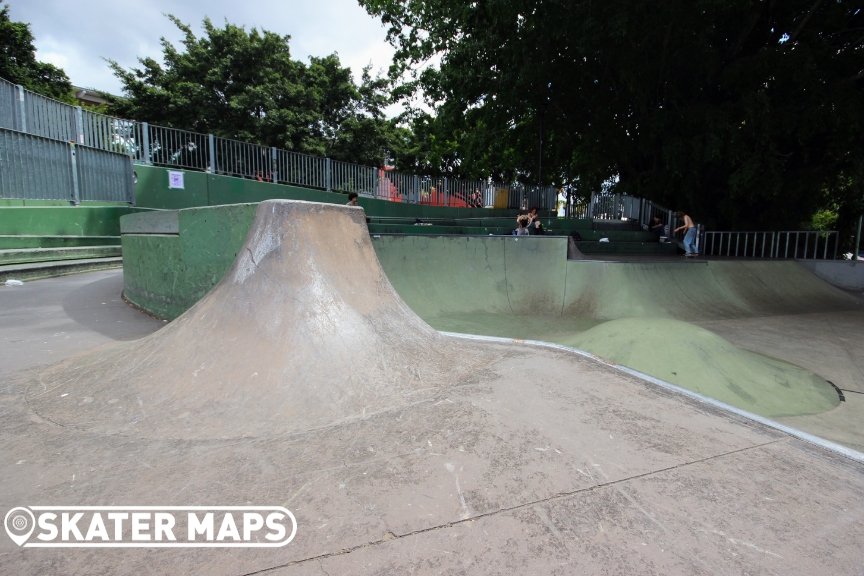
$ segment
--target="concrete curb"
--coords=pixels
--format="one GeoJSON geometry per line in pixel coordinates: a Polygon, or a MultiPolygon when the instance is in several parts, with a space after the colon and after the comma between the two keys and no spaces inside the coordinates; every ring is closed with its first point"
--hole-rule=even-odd
{"type": "Polygon", "coordinates": [[[122,257],[112,257],[110,258],[101,258],[21,264],[0,266],[0,284],[8,279],[27,281],[74,274],[123,267],[122,257]]]}

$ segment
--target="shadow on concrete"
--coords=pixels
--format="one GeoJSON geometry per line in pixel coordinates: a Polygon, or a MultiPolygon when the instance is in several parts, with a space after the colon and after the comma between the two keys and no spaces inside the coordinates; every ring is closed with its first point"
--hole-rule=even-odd
{"type": "Polygon", "coordinates": [[[133,340],[146,336],[160,327],[163,323],[129,306],[122,300],[123,274],[119,273],[76,288],[63,298],[62,306],[69,318],[79,324],[114,340],[123,341],[133,340]]]}

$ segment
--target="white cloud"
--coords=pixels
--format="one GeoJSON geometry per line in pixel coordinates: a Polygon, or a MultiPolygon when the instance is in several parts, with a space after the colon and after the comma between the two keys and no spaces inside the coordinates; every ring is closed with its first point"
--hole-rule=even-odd
{"type": "Polygon", "coordinates": [[[394,50],[385,41],[386,31],[380,21],[370,16],[353,0],[261,0],[241,2],[226,0],[159,0],[141,1],[117,0],[6,0],[13,20],[29,22],[34,35],[38,58],[62,67],[76,85],[119,93],[120,85],[102,58],[109,58],[128,68],[137,64],[137,57],[151,57],[161,62],[160,36],[164,36],[176,45],[182,35],[162,13],[172,13],[199,32],[201,20],[208,15],[217,26],[226,21],[251,28],[255,27],[291,37],[292,57],[305,60],[310,56],[322,56],[337,52],[343,65],[350,66],[357,79],[363,66],[372,63],[374,73],[389,67],[394,50]]]}

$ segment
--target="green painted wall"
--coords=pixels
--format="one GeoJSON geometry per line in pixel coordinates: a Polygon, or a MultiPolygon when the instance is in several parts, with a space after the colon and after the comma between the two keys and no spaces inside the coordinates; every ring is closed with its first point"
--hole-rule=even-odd
{"type": "MultiPolygon", "coordinates": [[[[190,307],[220,280],[235,258],[243,243],[254,218],[258,204],[235,204],[231,205],[180,210],[177,214],[177,234],[123,233],[122,240],[124,259],[124,296],[135,305],[161,318],[174,319],[190,307]]],[[[143,230],[141,223],[130,219],[136,230],[143,230]]],[[[126,218],[121,222],[125,227],[126,218]]]]}
{"type": "Polygon", "coordinates": [[[180,254],[181,240],[179,235],[123,235],[122,240],[122,251],[130,257],[124,257],[124,295],[127,300],[143,310],[161,318],[172,319],[190,307],[200,296],[194,285],[194,279],[190,277],[183,265],[180,254]]]}
{"type": "Polygon", "coordinates": [[[86,204],[71,206],[67,204],[66,206],[8,206],[0,208],[0,235],[65,236],[120,236],[119,220],[121,216],[141,210],[127,205],[109,205],[95,206],[86,204]]]}
{"type": "Polygon", "coordinates": [[[134,165],[136,180],[136,206],[163,209],[180,209],[208,205],[208,194],[207,173],[193,171],[183,171],[185,188],[181,190],[168,188],[168,169],[141,165],[134,165]]]}

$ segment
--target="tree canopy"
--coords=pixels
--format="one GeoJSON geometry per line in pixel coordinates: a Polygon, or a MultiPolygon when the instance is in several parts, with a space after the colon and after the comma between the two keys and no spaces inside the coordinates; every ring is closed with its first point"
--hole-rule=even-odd
{"type": "Polygon", "coordinates": [[[359,0],[389,27],[388,37],[397,49],[390,76],[403,79],[402,96],[420,90],[435,108],[435,117],[417,116],[414,137],[429,135],[424,145],[409,142],[403,162],[432,171],[447,171],[468,177],[490,175],[571,186],[583,193],[608,187],[689,211],[701,221],[727,229],[797,227],[822,208],[838,208],[845,222],[861,211],[864,192],[864,14],[859,4],[844,0],[664,0],[473,0],[359,0]],[[440,66],[426,65],[439,57],[440,66]]]}
{"type": "Polygon", "coordinates": [[[12,21],[9,15],[9,5],[4,5],[0,10],[0,77],[30,90],[58,100],[69,101],[72,85],[64,71],[48,63],[40,62],[36,59],[36,49],[33,43],[34,38],[27,23],[12,21]]]}
{"type": "Polygon", "coordinates": [[[228,23],[219,29],[208,18],[203,21],[204,36],[197,37],[188,25],[169,15],[170,20],[184,33],[181,51],[162,37],[163,64],[151,58],[139,59],[141,67],[127,70],[111,60],[110,65],[122,83],[125,97],[111,99],[111,113],[138,120],[317,155],[375,166],[380,166],[391,153],[390,148],[399,143],[400,129],[386,119],[383,110],[390,103],[387,79],[372,78],[367,67],[363,70],[360,85],[354,82],[350,69],[342,66],[336,54],[311,58],[308,64],[290,58],[289,37],[254,28],[250,30],[228,23]]]}

